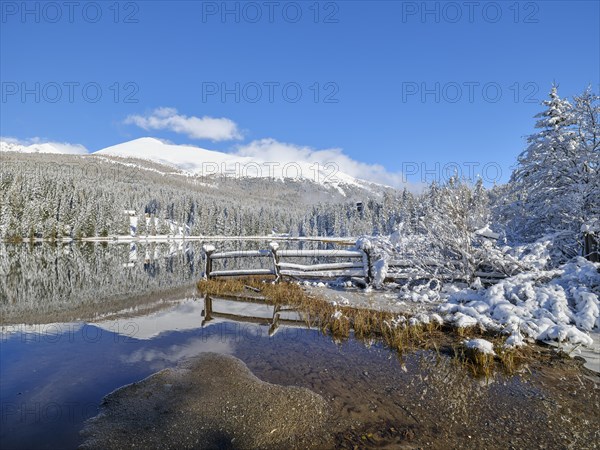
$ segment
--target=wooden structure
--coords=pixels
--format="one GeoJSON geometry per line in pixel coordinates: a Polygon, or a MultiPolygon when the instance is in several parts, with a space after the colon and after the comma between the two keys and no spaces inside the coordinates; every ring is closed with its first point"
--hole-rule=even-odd
{"type": "Polygon", "coordinates": [[[600,262],[600,239],[598,234],[590,232],[585,232],[583,237],[584,245],[583,254],[585,258],[592,262],[600,262]]]}
{"type": "Polygon", "coordinates": [[[305,319],[301,313],[295,310],[279,305],[271,305],[264,302],[264,299],[259,298],[236,296],[216,296],[204,295],[204,307],[202,311],[202,327],[207,326],[216,319],[222,319],[239,322],[268,325],[269,327],[268,333],[270,337],[277,332],[280,326],[305,328],[307,324],[305,319]],[[255,306],[246,310],[243,307],[244,305],[255,306]]]}
{"type": "Polygon", "coordinates": [[[369,284],[372,277],[370,269],[371,265],[369,252],[361,250],[322,249],[308,250],[279,250],[279,245],[275,242],[270,242],[268,250],[252,250],[217,252],[213,246],[207,245],[203,246],[204,262],[204,278],[253,276],[260,275],[273,275],[277,282],[284,277],[295,278],[326,279],[362,277],[369,284]],[[268,258],[272,261],[270,269],[213,270],[213,261],[231,258],[268,258]],[[290,262],[287,258],[310,258],[308,257],[329,260],[340,259],[351,260],[341,262],[335,261],[309,265],[290,262]]]}
{"type": "MultiPolygon", "coordinates": [[[[222,277],[273,276],[277,282],[286,277],[294,279],[349,279],[365,287],[372,284],[375,272],[373,265],[377,262],[371,253],[370,248],[349,250],[345,249],[288,249],[280,250],[277,242],[271,242],[267,250],[248,250],[216,252],[215,247],[211,245],[203,245],[204,269],[203,278],[208,279],[222,277]],[[269,259],[268,268],[252,268],[229,270],[214,270],[213,265],[214,260],[233,259],[237,258],[265,258],[269,259]],[[319,263],[308,265],[290,261],[294,258],[319,258],[319,263]]],[[[422,266],[420,271],[415,268],[414,262],[402,260],[388,260],[387,265],[387,273],[384,281],[388,281],[401,283],[412,280],[437,278],[442,281],[442,275],[435,275],[438,262],[432,261],[422,266]]],[[[506,277],[504,273],[476,271],[472,276],[480,278],[483,283],[493,284],[506,277]]],[[[450,280],[457,281],[455,276],[450,280]]]]}

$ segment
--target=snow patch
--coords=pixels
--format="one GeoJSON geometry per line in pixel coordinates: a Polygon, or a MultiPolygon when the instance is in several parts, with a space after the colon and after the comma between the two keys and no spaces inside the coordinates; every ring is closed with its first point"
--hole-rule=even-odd
{"type": "Polygon", "coordinates": [[[480,352],[480,353],[495,356],[496,353],[494,351],[492,342],[482,339],[478,338],[476,339],[465,340],[463,343],[466,348],[480,352]]]}

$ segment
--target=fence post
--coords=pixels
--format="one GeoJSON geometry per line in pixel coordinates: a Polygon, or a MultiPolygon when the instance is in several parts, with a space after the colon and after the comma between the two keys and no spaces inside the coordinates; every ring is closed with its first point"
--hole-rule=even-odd
{"type": "Polygon", "coordinates": [[[215,252],[215,247],[211,245],[206,245],[206,244],[202,246],[204,258],[204,268],[203,279],[210,279],[210,275],[212,271],[212,261],[211,254],[215,252]]]}
{"type": "Polygon", "coordinates": [[[370,242],[366,239],[360,238],[356,243],[356,247],[360,249],[363,253],[363,268],[365,277],[365,281],[368,287],[371,285],[373,279],[372,272],[372,262],[371,253],[372,246],[370,242]]]}
{"type": "Polygon", "coordinates": [[[279,249],[279,244],[276,242],[270,242],[269,245],[273,260],[274,268],[274,272],[276,277],[275,282],[277,283],[279,282],[281,277],[279,265],[279,256],[277,253],[278,247],[279,249]]]}
{"type": "Polygon", "coordinates": [[[363,251],[365,255],[366,261],[367,270],[365,273],[365,280],[367,285],[370,286],[372,282],[373,278],[372,271],[372,260],[370,250],[370,248],[363,248],[363,251]]]}

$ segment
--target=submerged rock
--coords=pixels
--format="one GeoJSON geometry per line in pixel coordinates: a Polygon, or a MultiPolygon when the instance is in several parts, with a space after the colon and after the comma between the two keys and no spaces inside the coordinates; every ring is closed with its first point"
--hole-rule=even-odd
{"type": "Polygon", "coordinates": [[[262,381],[255,376],[241,360],[230,356],[212,353],[206,353],[178,365],[175,369],[165,369],[141,381],[121,388],[105,397],[99,415],[87,421],[82,433],[87,438],[80,448],[90,449],[145,448],[258,448],[268,449],[321,447],[328,439],[326,425],[329,415],[327,404],[321,396],[305,388],[279,386],[262,381]]]}

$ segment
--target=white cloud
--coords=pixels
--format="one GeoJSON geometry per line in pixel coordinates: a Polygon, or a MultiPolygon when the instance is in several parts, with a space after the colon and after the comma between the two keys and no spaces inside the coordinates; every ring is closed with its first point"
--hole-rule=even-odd
{"type": "Polygon", "coordinates": [[[336,148],[319,150],[304,146],[299,146],[292,144],[279,142],[273,139],[261,139],[242,146],[238,147],[236,154],[242,156],[264,161],[276,161],[281,163],[318,164],[323,167],[327,164],[335,164],[339,172],[349,175],[355,178],[398,188],[406,187],[414,191],[421,190],[420,186],[409,183],[401,172],[390,172],[381,164],[370,164],[358,161],[343,153],[342,149],[336,148]]]}
{"type": "Polygon", "coordinates": [[[148,115],[144,116],[140,115],[129,115],[124,122],[126,124],[133,124],[145,130],[169,130],[180,134],[184,134],[193,139],[208,139],[214,141],[221,141],[241,139],[242,135],[238,128],[237,124],[231,120],[226,118],[222,118],[186,116],[179,114],[177,110],[173,108],[162,107],[154,110],[148,115]]]}
{"type": "Polygon", "coordinates": [[[5,143],[19,145],[25,141],[20,141],[19,139],[11,137],[0,136],[0,141],[1,143],[5,143]]]}
{"type": "Polygon", "coordinates": [[[50,141],[37,137],[23,140],[11,137],[0,137],[0,151],[16,151],[26,153],[45,153],[68,154],[76,155],[89,153],[87,149],[82,145],[63,142],[58,142],[50,141]]]}

